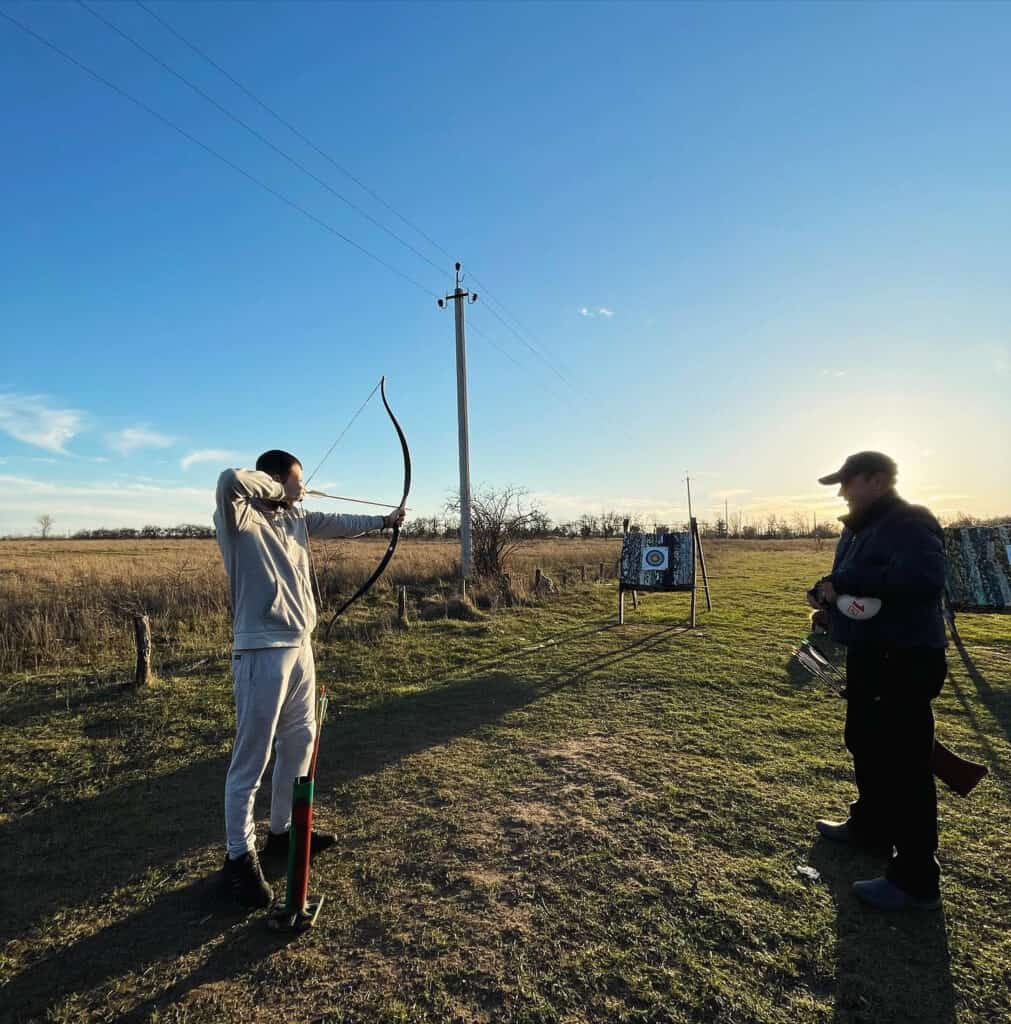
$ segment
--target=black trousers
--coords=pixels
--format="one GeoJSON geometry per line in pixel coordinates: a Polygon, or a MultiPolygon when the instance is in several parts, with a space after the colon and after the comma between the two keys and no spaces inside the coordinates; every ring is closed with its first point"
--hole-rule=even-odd
{"type": "Polygon", "coordinates": [[[851,805],[850,818],[854,830],[869,842],[894,845],[896,852],[886,872],[889,879],[915,896],[932,897],[938,893],[939,879],[936,789],[931,764],[935,726],[930,701],[940,693],[947,670],[944,649],[919,647],[906,649],[850,649],[847,658],[847,705],[845,741],[853,759],[859,798],[851,805]]]}

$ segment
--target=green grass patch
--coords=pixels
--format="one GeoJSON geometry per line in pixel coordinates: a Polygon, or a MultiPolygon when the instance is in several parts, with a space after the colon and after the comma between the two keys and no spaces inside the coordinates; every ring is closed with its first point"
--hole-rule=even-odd
{"type": "Polygon", "coordinates": [[[890,1022],[984,1024],[1011,1019],[1008,966],[1011,949],[1011,686],[1011,618],[962,616],[963,649],[950,651],[952,674],[937,705],[938,733],[958,751],[986,762],[993,773],[968,801],[940,791],[944,913],[882,918],[853,904],[848,883],[880,872],[880,862],[813,842],[813,818],[844,813],[853,785],[841,736],[843,704],[789,666],[790,645],[806,632],[803,588],[824,572],[831,554],[800,544],[769,548],[729,543],[708,552],[716,608],[686,629],[688,595],[651,595],[617,627],[615,583],[574,585],[555,598],[466,620],[435,618],[317,646],[317,667],[333,698],[320,756],[316,819],[342,839],[313,869],[312,890],[327,897],[318,928],[288,942],[266,931],[262,915],[227,914],[209,897],[208,882],[223,856],[222,791],[232,735],[231,682],[226,650],[197,643],[146,692],[124,692],[108,670],[0,679],[0,847],[4,852],[0,1013],[2,1020],[212,1022],[224,1021],[471,1022],[890,1022]],[[821,880],[800,877],[797,865],[814,865],[821,880]]]}

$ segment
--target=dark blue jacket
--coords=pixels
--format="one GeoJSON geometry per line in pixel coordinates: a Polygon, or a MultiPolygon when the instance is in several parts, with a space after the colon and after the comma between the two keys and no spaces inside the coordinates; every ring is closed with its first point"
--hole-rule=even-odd
{"type": "Polygon", "coordinates": [[[831,611],[831,636],[851,648],[946,647],[946,640],[941,601],[945,583],[945,557],[942,528],[927,508],[911,505],[893,493],[880,499],[862,514],[843,517],[844,530],[837,547],[830,579],[837,593],[882,599],[881,611],[871,619],[851,621],[834,607],[831,611]]]}

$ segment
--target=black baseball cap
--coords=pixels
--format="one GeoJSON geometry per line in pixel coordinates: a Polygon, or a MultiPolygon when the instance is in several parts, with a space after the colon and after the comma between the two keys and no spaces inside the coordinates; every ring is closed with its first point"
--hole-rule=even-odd
{"type": "Polygon", "coordinates": [[[893,459],[883,453],[874,451],[863,451],[848,456],[840,469],[829,475],[819,478],[819,484],[830,485],[846,481],[857,475],[864,474],[886,473],[893,481],[897,475],[897,465],[893,459]]]}

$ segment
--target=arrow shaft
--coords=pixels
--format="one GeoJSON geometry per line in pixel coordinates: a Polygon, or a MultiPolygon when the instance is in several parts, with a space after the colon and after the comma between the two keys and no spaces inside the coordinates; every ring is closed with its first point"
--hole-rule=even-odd
{"type": "Polygon", "coordinates": [[[392,509],[396,509],[401,506],[343,496],[339,496],[316,490],[305,490],[305,495],[323,497],[338,500],[392,509]]]}

